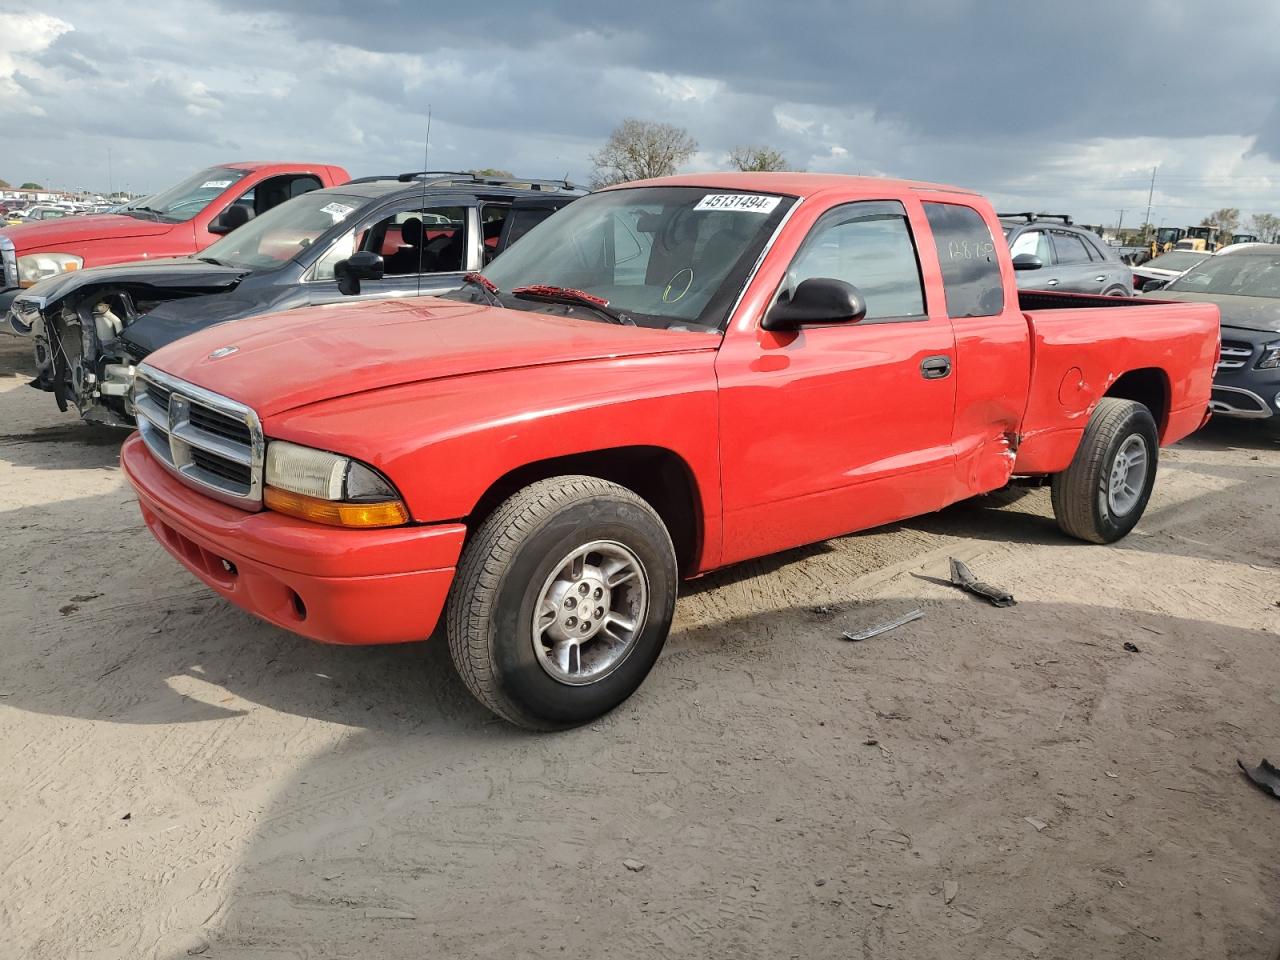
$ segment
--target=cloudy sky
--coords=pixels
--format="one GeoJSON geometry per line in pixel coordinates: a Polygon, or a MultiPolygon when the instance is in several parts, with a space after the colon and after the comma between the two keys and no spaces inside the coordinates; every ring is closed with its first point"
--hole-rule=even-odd
{"type": "Polygon", "coordinates": [[[110,152],[112,185],[141,193],[163,187],[205,164],[240,159],[300,159],[341,163],[355,175],[420,168],[428,104],[432,105],[431,166],[442,170],[494,165],[528,175],[588,179],[591,155],[623,117],[667,120],[687,127],[701,147],[686,169],[722,169],[734,144],[773,144],[799,168],[941,180],[983,190],[1001,207],[1064,210],[1087,222],[1138,224],[1145,213],[1151,170],[1158,165],[1152,222],[1183,225],[1222,205],[1280,214],[1280,4],[1273,0],[1008,3],[998,0],[824,0],[820,2],[651,0],[626,6],[574,0],[443,4],[383,0],[169,0],[162,4],[69,0],[35,5],[0,0],[0,178],[105,190],[110,152]]]}

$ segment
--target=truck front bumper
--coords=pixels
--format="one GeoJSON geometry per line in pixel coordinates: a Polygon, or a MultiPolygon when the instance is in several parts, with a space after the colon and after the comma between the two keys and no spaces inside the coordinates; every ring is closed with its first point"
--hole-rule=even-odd
{"type": "Polygon", "coordinates": [[[125,442],[121,455],[122,468],[136,491],[144,521],[157,540],[190,572],[231,602],[270,623],[321,642],[341,644],[374,644],[423,640],[433,632],[445,603],[467,528],[460,523],[367,530],[351,530],[329,527],[265,511],[250,513],[209,499],[184,485],[151,455],[136,433],[125,442]]]}

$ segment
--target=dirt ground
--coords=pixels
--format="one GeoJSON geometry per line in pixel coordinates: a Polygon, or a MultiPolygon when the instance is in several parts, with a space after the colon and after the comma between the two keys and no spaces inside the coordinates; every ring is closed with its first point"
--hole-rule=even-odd
{"type": "Polygon", "coordinates": [[[1280,950],[1280,804],[1245,781],[1235,760],[1280,759],[1280,443],[1245,425],[1221,424],[1164,454],[1154,499],[1136,533],[1115,547],[1082,546],[1057,533],[1044,490],[1000,494],[922,519],[735,568],[686,587],[668,648],[638,695],[603,721],[563,735],[528,735],[491,719],[454,678],[443,642],[379,649],[328,649],[264,625],[223,602],[179,568],[146,534],[116,462],[120,434],[92,432],[24,384],[25,343],[0,338],[0,492],[4,514],[0,576],[0,956],[41,960],[175,957],[326,958],[524,957],[1264,958],[1280,950]],[[945,576],[949,555],[1018,596],[1018,606],[999,610],[925,578],[945,576]],[[918,607],[925,619],[856,645],[840,635],[918,607]]]}

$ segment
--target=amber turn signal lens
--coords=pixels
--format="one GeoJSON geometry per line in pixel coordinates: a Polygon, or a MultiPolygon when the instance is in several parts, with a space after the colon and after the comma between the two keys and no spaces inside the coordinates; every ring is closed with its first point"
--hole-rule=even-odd
{"type": "Polygon", "coordinates": [[[355,528],[370,528],[400,526],[407,523],[409,519],[407,510],[401,500],[395,500],[366,503],[347,503],[324,500],[268,486],[263,494],[265,507],[280,513],[323,524],[355,528]]]}

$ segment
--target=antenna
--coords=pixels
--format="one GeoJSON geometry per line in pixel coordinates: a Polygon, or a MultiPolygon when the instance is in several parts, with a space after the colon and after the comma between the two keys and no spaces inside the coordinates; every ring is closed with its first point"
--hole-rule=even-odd
{"type": "MultiPolygon", "coordinates": [[[[424,224],[422,235],[418,241],[418,261],[416,294],[420,297],[425,252],[425,221],[421,220],[425,212],[429,177],[423,176],[422,207],[419,218],[420,223],[424,224]]],[[[423,170],[429,170],[429,146],[432,117],[432,106],[428,103],[428,117],[426,133],[424,144],[424,155],[423,170]]]]}

